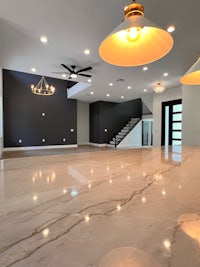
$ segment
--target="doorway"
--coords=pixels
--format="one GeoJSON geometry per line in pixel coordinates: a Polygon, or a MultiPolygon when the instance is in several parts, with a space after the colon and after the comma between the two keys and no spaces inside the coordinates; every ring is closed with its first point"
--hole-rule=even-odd
{"type": "Polygon", "coordinates": [[[142,123],[142,145],[145,146],[152,146],[153,140],[153,136],[152,132],[153,126],[153,121],[151,120],[143,120],[142,123]]]}
{"type": "Polygon", "coordinates": [[[182,143],[182,101],[180,98],[179,100],[175,100],[162,103],[162,126],[161,143],[163,146],[176,145],[181,145],[182,143]]]}

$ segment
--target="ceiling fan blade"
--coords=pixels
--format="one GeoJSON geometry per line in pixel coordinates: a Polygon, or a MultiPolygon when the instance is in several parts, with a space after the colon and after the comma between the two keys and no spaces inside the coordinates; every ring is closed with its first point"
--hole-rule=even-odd
{"type": "Polygon", "coordinates": [[[74,71],[72,70],[67,66],[65,64],[61,64],[63,67],[67,69],[70,73],[74,71]]]}
{"type": "Polygon", "coordinates": [[[92,77],[92,75],[84,74],[79,73],[78,75],[86,77],[92,77]]]}
{"type": "Polygon", "coordinates": [[[92,70],[92,67],[86,67],[88,68],[84,68],[77,71],[76,73],[78,73],[86,71],[92,70]]]}

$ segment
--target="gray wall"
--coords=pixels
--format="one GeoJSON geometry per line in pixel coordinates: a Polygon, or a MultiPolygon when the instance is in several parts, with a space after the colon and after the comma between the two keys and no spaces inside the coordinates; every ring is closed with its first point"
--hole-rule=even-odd
{"type": "Polygon", "coordinates": [[[77,142],[79,145],[82,144],[88,144],[89,142],[89,103],[78,101],[77,102],[77,142]]]}
{"type": "Polygon", "coordinates": [[[58,145],[71,145],[77,144],[77,100],[67,99],[67,81],[48,77],[46,78],[48,83],[54,85],[56,89],[55,95],[49,96],[40,96],[32,93],[30,87],[31,84],[37,84],[41,77],[42,76],[7,70],[3,70],[3,107],[4,129],[4,147],[8,148],[17,147],[43,146],[58,145]]]}
{"type": "Polygon", "coordinates": [[[182,141],[183,145],[200,145],[200,114],[200,86],[191,86],[183,85],[183,96],[182,100],[183,108],[182,117],[183,115],[182,122],[182,141]]]}
{"type": "Polygon", "coordinates": [[[153,104],[153,146],[161,146],[161,126],[162,120],[161,122],[162,114],[162,102],[164,102],[178,99],[182,99],[182,90],[181,85],[180,87],[172,88],[168,89],[162,93],[158,94],[154,93],[153,104]]]}
{"type": "Polygon", "coordinates": [[[142,102],[147,106],[149,110],[153,113],[153,100],[154,94],[152,93],[148,93],[150,94],[146,94],[141,97],[142,98],[142,102]]]}

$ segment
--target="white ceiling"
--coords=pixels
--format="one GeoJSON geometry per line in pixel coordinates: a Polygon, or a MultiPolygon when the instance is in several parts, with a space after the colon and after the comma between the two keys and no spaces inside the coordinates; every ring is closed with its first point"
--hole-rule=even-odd
{"type": "MultiPolygon", "coordinates": [[[[200,36],[199,32],[200,16],[199,17],[200,4],[200,0],[173,0],[164,1],[158,0],[142,0],[138,2],[144,5],[145,11],[145,17],[165,29],[172,24],[176,27],[176,31],[172,34],[174,39],[174,47],[165,57],[155,62],[148,65],[148,71],[142,71],[143,66],[137,67],[123,67],[113,66],[104,62],[99,56],[98,51],[98,47],[105,37],[120,23],[123,18],[123,8],[131,2],[127,0],[49,0],[0,0],[0,67],[3,68],[31,73],[31,68],[35,67],[37,70],[36,74],[57,78],[61,78],[61,75],[51,73],[58,71],[65,71],[60,64],[71,65],[75,65],[79,68],[84,68],[90,66],[94,67],[92,71],[87,72],[92,74],[92,82],[91,86],[77,94],[74,98],[84,101],[93,102],[99,100],[120,102],[136,98],[152,92],[152,85],[158,81],[163,81],[167,88],[180,86],[179,79],[190,67],[198,57],[199,51],[200,36]],[[49,40],[47,45],[40,44],[40,35],[46,35],[49,40]],[[86,55],[82,52],[87,48],[91,51],[90,55],[86,55]],[[168,77],[163,77],[163,72],[169,72],[168,77]],[[124,82],[117,82],[118,79],[124,79],[124,82]],[[108,86],[111,81],[114,85],[112,87],[108,86]],[[149,90],[144,94],[143,89],[149,90]],[[128,90],[128,85],[133,88],[128,90]],[[105,97],[108,92],[110,97],[105,97]],[[94,94],[90,95],[91,90],[94,94]],[[119,98],[123,95],[124,99],[119,98]]],[[[79,77],[79,81],[87,82],[87,78],[79,77]]]]}

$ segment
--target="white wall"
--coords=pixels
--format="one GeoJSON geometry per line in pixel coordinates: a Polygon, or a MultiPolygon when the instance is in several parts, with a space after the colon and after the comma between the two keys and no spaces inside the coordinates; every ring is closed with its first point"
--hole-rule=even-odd
{"type": "Polygon", "coordinates": [[[141,147],[142,145],[142,121],[140,121],[129,133],[122,141],[117,147],[118,148],[137,147],[141,147]]]}
{"type": "Polygon", "coordinates": [[[78,101],[77,102],[77,144],[88,144],[89,142],[89,103],[78,101]]]}
{"type": "Polygon", "coordinates": [[[182,144],[185,145],[200,145],[200,86],[189,86],[183,85],[182,89],[183,91],[183,96],[182,101],[183,107],[182,116],[182,144]]]}
{"type": "Polygon", "coordinates": [[[153,93],[151,94],[146,94],[141,97],[142,100],[152,113],[153,113],[153,95],[154,97],[153,93]]]}
{"type": "Polygon", "coordinates": [[[0,156],[1,158],[3,147],[3,82],[2,73],[2,69],[0,69],[0,156]]]}
{"type": "Polygon", "coordinates": [[[161,144],[161,128],[162,106],[162,102],[165,102],[178,99],[182,99],[182,88],[180,84],[180,87],[172,88],[168,89],[162,93],[158,94],[154,93],[153,104],[153,146],[160,146],[161,144]]]}

